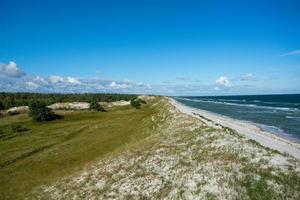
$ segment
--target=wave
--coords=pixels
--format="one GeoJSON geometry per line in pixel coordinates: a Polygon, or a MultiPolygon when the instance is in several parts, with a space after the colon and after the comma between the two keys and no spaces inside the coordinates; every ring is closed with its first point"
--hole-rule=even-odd
{"type": "Polygon", "coordinates": [[[294,135],[287,133],[280,128],[275,126],[266,125],[262,124],[256,124],[257,126],[266,131],[274,134],[284,138],[290,139],[295,141],[300,142],[300,138],[294,135]]]}
{"type": "Polygon", "coordinates": [[[200,102],[209,103],[222,104],[236,106],[259,108],[268,109],[278,110],[285,111],[291,111],[295,112],[300,110],[298,108],[280,107],[266,106],[254,104],[245,104],[233,103],[221,101],[212,100],[208,100],[192,99],[187,98],[177,97],[177,99],[188,100],[186,101],[200,102]]]}
{"type": "Polygon", "coordinates": [[[286,116],[286,118],[291,119],[300,119],[300,117],[294,116],[286,116]]]}

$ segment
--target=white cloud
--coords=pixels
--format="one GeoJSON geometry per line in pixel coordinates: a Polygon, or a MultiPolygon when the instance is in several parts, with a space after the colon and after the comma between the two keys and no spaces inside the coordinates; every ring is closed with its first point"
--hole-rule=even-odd
{"type": "Polygon", "coordinates": [[[110,82],[112,83],[108,86],[111,87],[116,87],[117,86],[116,82],[112,81],[114,82],[110,82]]]}
{"type": "Polygon", "coordinates": [[[217,91],[221,89],[217,86],[213,88],[215,89],[213,90],[215,90],[217,91]]]}
{"type": "Polygon", "coordinates": [[[21,76],[25,75],[25,73],[19,69],[17,65],[14,61],[11,61],[7,64],[0,64],[0,74],[9,77],[23,77],[21,76]]]}
{"type": "Polygon", "coordinates": [[[146,84],[146,88],[149,89],[151,89],[152,88],[150,84],[146,84]]]}
{"type": "Polygon", "coordinates": [[[126,83],[119,84],[114,81],[109,84],[109,88],[114,89],[125,89],[130,87],[130,85],[128,84],[124,84],[126,83]]]}
{"type": "Polygon", "coordinates": [[[64,77],[58,76],[53,75],[55,76],[51,76],[50,75],[49,80],[53,83],[63,82],[64,79],[62,78],[64,77]]]}
{"type": "Polygon", "coordinates": [[[282,56],[295,55],[300,55],[300,50],[294,50],[296,51],[291,51],[282,55],[282,56]]]}
{"type": "Polygon", "coordinates": [[[248,81],[253,79],[253,74],[249,73],[245,75],[240,79],[243,81],[248,81]]]}
{"type": "Polygon", "coordinates": [[[66,78],[66,82],[68,82],[68,83],[76,85],[81,84],[81,82],[76,79],[72,77],[67,76],[69,77],[66,78]]]}
{"type": "Polygon", "coordinates": [[[137,83],[128,79],[120,80],[122,81],[116,80],[103,79],[98,77],[82,78],[77,78],[69,76],[61,76],[57,75],[47,76],[39,76],[27,75],[19,69],[15,62],[12,61],[7,64],[0,64],[0,91],[7,92],[30,92],[34,91],[38,92],[79,93],[98,92],[102,92],[131,93],[151,93],[152,89],[151,85],[143,83],[137,83]],[[13,78],[15,77],[20,77],[17,79],[13,78]]]}
{"type": "Polygon", "coordinates": [[[223,77],[218,78],[215,82],[217,86],[226,87],[231,87],[231,84],[227,77],[221,76],[223,77]]]}
{"type": "Polygon", "coordinates": [[[40,86],[39,85],[31,81],[27,82],[25,82],[25,85],[27,89],[36,89],[40,86]]]}
{"type": "Polygon", "coordinates": [[[44,78],[40,76],[37,76],[33,78],[34,81],[41,84],[47,85],[48,83],[44,78]]]}
{"type": "Polygon", "coordinates": [[[54,75],[49,77],[49,81],[54,84],[58,84],[63,85],[61,84],[74,85],[78,85],[83,84],[80,81],[73,77],[67,76],[68,77],[63,77],[54,75]]]}

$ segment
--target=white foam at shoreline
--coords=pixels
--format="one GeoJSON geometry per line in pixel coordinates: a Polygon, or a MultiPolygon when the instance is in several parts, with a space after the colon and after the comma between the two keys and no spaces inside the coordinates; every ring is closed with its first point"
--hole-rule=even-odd
{"type": "Polygon", "coordinates": [[[254,124],[247,122],[230,118],[225,116],[202,110],[190,107],[182,104],[178,102],[173,98],[169,98],[170,103],[183,113],[190,115],[194,117],[201,118],[193,113],[196,113],[217,123],[235,130],[241,135],[242,135],[249,139],[252,139],[258,142],[262,145],[279,151],[283,153],[287,153],[293,156],[298,159],[300,159],[300,144],[288,140],[277,136],[266,131],[265,131],[254,124]]]}
{"type": "Polygon", "coordinates": [[[178,99],[187,100],[185,101],[201,102],[208,103],[221,104],[235,106],[245,107],[258,108],[274,110],[285,111],[289,111],[296,112],[300,110],[296,108],[282,107],[278,107],[266,106],[254,104],[246,104],[232,103],[221,101],[208,100],[194,99],[183,98],[177,97],[178,99]]]}

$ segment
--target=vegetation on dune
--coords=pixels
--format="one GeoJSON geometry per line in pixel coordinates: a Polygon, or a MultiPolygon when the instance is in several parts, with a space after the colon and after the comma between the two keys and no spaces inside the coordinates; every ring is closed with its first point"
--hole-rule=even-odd
{"type": "Polygon", "coordinates": [[[100,112],[80,111],[75,112],[67,111],[59,111],[58,114],[64,115],[64,119],[44,122],[37,122],[32,120],[27,114],[23,114],[5,117],[0,120],[0,157],[0,181],[6,184],[0,184],[0,199],[24,199],[30,192],[35,187],[50,183],[58,178],[72,174],[81,169],[85,166],[95,162],[104,157],[133,147],[149,136],[149,132],[156,123],[151,121],[151,117],[159,111],[148,105],[138,111],[130,107],[114,107],[110,108],[104,113],[100,112]],[[12,123],[18,124],[30,130],[23,132],[14,133],[11,128],[12,123]]]}
{"type": "Polygon", "coordinates": [[[4,103],[1,101],[0,102],[0,111],[5,109],[4,103]]]}
{"type": "Polygon", "coordinates": [[[103,106],[94,99],[90,102],[90,110],[100,111],[101,112],[105,112],[105,110],[103,106]]]}
{"type": "Polygon", "coordinates": [[[139,109],[140,108],[142,104],[146,104],[146,101],[139,98],[134,98],[130,100],[130,102],[131,106],[136,107],[134,108],[139,109]]]}
{"type": "Polygon", "coordinates": [[[132,98],[130,102],[131,106],[132,106],[136,108],[137,109],[139,109],[141,105],[140,101],[136,98],[133,99],[132,98]]]}
{"type": "MultiPolygon", "coordinates": [[[[240,136],[233,130],[223,126],[211,127],[206,124],[206,118],[197,119],[181,113],[168,104],[165,98],[157,98],[144,102],[140,99],[135,98],[134,102],[139,102],[139,111],[132,106],[112,107],[107,107],[107,112],[91,112],[87,110],[74,112],[70,111],[56,111],[60,114],[64,115],[64,119],[44,122],[36,122],[24,114],[3,117],[0,121],[0,180],[5,184],[0,184],[0,199],[121,199],[258,199],[299,199],[300,192],[299,161],[264,147],[251,140],[240,136]]],[[[94,105],[98,104],[96,99],[94,105]]]]}
{"type": "Polygon", "coordinates": [[[98,102],[110,102],[122,100],[128,101],[132,99],[133,98],[137,97],[137,95],[129,94],[98,94],[94,93],[74,94],[56,94],[34,93],[12,93],[0,92],[0,109],[1,111],[1,106],[2,104],[3,109],[6,109],[17,106],[28,106],[34,101],[39,101],[45,103],[46,105],[50,105],[54,103],[61,102],[89,102],[93,100],[94,98],[98,102]]]}
{"type": "Polygon", "coordinates": [[[38,122],[45,121],[49,121],[57,119],[62,118],[62,116],[60,116],[51,111],[52,110],[48,108],[45,103],[37,101],[36,102],[32,102],[29,106],[29,111],[30,109],[29,116],[35,121],[40,121],[38,122]]]}

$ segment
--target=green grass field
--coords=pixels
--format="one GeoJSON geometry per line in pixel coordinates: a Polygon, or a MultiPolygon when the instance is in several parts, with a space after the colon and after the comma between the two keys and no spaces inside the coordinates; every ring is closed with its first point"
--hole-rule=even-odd
{"type": "Polygon", "coordinates": [[[64,119],[55,121],[39,123],[33,121],[25,114],[0,118],[0,128],[4,133],[5,136],[0,138],[0,199],[20,199],[26,197],[34,187],[49,183],[59,177],[66,176],[83,168],[106,156],[122,151],[122,149],[134,148],[135,145],[141,143],[150,134],[150,130],[156,125],[150,118],[158,112],[148,103],[138,110],[129,106],[112,108],[106,112],[80,111],[71,111],[59,112],[64,115],[64,119]],[[12,123],[17,123],[30,130],[18,133],[12,133],[11,126],[12,123]]]}

